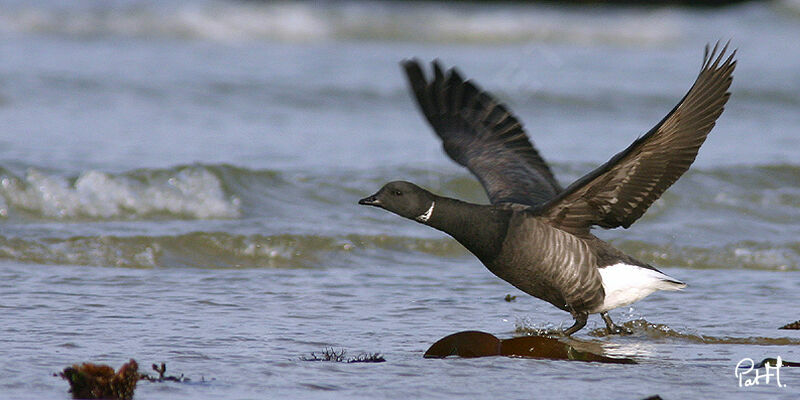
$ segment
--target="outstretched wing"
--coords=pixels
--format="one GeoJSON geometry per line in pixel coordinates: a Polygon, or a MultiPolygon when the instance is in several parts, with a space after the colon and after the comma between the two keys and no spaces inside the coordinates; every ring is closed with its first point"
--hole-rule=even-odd
{"type": "Polygon", "coordinates": [[[520,122],[507,108],[470,81],[465,81],[454,68],[444,73],[436,60],[432,64],[434,73],[431,81],[427,80],[418,60],[407,60],[402,63],[412,90],[421,110],[437,135],[442,139],[445,152],[457,163],[468,168],[479,180],[485,189],[492,204],[508,202],[529,205],[540,205],[557,195],[561,190],[549,167],[530,142],[520,122]]]}
{"type": "Polygon", "coordinates": [[[561,229],[577,235],[587,235],[593,225],[605,228],[628,227],[642,215],[652,203],[686,171],[695,159],[699,149],[721,114],[730,95],[727,91],[732,81],[732,74],[736,64],[734,51],[724,60],[728,44],[717,55],[718,43],[712,51],[706,46],[703,66],[696,81],[684,97],[667,116],[652,129],[606,163],[575,182],[536,211],[561,229]]]}

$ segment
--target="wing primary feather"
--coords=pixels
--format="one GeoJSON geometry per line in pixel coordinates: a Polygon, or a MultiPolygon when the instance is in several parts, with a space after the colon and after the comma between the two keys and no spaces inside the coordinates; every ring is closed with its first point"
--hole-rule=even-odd
{"type": "Polygon", "coordinates": [[[492,204],[509,202],[532,206],[541,204],[557,195],[561,190],[549,166],[539,154],[527,136],[522,125],[508,108],[471,81],[465,80],[455,68],[445,70],[437,59],[431,63],[432,77],[428,81],[418,60],[412,59],[402,62],[413,96],[426,119],[442,142],[446,154],[457,163],[466,167],[477,177],[484,187],[492,204]]]}
{"type": "Polygon", "coordinates": [[[736,64],[735,57],[736,49],[726,56],[730,40],[721,49],[718,41],[713,48],[706,44],[701,71],[690,89],[678,103],[660,122],[644,135],[638,138],[627,148],[614,156],[607,162],[570,185],[556,197],[539,207],[536,211],[556,225],[576,235],[588,235],[592,226],[607,228],[631,226],[663,192],[675,182],[689,167],[695,159],[700,147],[724,110],[724,106],[730,96],[729,89],[736,64]]]}

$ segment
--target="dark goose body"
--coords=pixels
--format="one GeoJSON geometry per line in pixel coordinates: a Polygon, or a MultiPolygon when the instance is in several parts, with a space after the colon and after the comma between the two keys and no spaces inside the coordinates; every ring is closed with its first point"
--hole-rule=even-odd
{"type": "Polygon", "coordinates": [[[479,258],[491,272],[521,290],[572,314],[576,323],[564,333],[573,334],[585,325],[588,314],[600,313],[610,332],[623,332],[609,318],[607,311],[637,301],[657,290],[678,290],[685,284],[624,253],[593,235],[590,230],[596,226],[604,228],[628,227],[643,214],[652,203],[688,169],[727,101],[735,63],[735,51],[725,58],[727,44],[718,54],[716,45],[710,53],[707,46],[702,70],[688,93],[662,121],[624,150],[565,189],[559,185],[549,167],[533,146],[521,125],[508,109],[453,69],[445,73],[437,62],[433,62],[433,78],[428,82],[419,63],[413,59],[403,63],[413,93],[423,114],[442,141],[445,152],[456,162],[468,168],[484,186],[491,205],[476,205],[436,195],[408,182],[390,182],[375,194],[361,200],[360,204],[376,206],[448,233],[479,258]]]}

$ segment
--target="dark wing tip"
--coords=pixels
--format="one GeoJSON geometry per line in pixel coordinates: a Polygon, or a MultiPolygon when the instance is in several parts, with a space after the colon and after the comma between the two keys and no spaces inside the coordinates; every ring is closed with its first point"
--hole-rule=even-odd
{"type": "Polygon", "coordinates": [[[710,44],[706,44],[704,53],[703,66],[702,70],[715,70],[719,68],[721,62],[723,67],[730,65],[735,65],[736,61],[734,59],[738,49],[733,49],[732,51],[724,61],[722,60],[730,46],[731,40],[729,39],[718,53],[720,42],[718,40],[710,51],[710,44]]]}
{"type": "Polygon", "coordinates": [[[457,82],[464,82],[464,80],[458,70],[454,67],[452,68],[451,68],[449,72],[450,76],[450,79],[457,82]]]}
{"type": "Polygon", "coordinates": [[[416,90],[419,85],[424,86],[427,82],[424,74],[419,59],[414,58],[404,60],[400,63],[404,70],[413,89],[416,90]]]}
{"type": "Polygon", "coordinates": [[[421,63],[419,59],[415,57],[405,59],[401,60],[400,64],[405,68],[407,68],[412,65],[416,65],[419,69],[419,67],[421,63]]]}

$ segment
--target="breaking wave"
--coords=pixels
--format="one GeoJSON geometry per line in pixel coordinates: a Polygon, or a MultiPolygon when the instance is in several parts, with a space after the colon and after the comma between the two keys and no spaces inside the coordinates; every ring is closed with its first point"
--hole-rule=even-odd
{"type": "Polygon", "coordinates": [[[114,174],[93,170],[87,171],[76,177],[67,177],[30,167],[19,177],[8,170],[0,169],[0,214],[7,216],[17,211],[37,218],[65,220],[86,219],[126,219],[165,216],[202,219],[217,218],[237,218],[240,214],[238,197],[225,194],[220,178],[207,168],[190,166],[167,170],[145,170],[119,174],[114,174]]]}
{"type": "MultiPolygon", "coordinates": [[[[283,171],[200,164],[116,172],[89,170],[76,173],[10,164],[0,168],[0,258],[28,263],[155,267],[188,266],[219,268],[242,267],[323,267],[351,263],[353,257],[365,257],[373,262],[384,259],[401,260],[403,254],[421,253],[443,257],[473,259],[465,249],[444,234],[380,211],[357,206],[357,199],[371,193],[387,181],[401,176],[437,193],[474,202],[486,202],[482,188],[468,173],[455,168],[443,171],[398,168],[392,165],[369,170],[283,171]]],[[[598,231],[598,235],[635,257],[658,266],[706,269],[800,270],[800,227],[795,223],[800,217],[800,167],[789,165],[741,166],[692,170],[661,198],[631,230],[598,231]]],[[[556,175],[567,181],[585,172],[582,166],[556,164],[556,175]]]]}
{"type": "Polygon", "coordinates": [[[185,2],[106,2],[78,1],[66,6],[58,2],[46,2],[6,4],[0,9],[0,32],[19,34],[51,34],[84,37],[114,36],[226,41],[274,40],[295,42],[340,39],[369,39],[447,42],[490,42],[553,41],[587,43],[601,42],[638,44],[668,42],[681,35],[680,19],[668,10],[607,9],[584,13],[577,13],[555,7],[507,4],[500,7],[477,4],[461,4],[376,1],[346,2],[235,2],[213,1],[185,2]]]}

